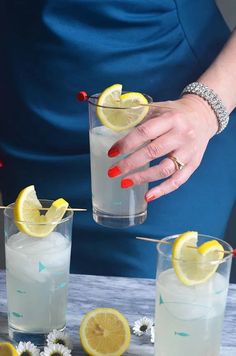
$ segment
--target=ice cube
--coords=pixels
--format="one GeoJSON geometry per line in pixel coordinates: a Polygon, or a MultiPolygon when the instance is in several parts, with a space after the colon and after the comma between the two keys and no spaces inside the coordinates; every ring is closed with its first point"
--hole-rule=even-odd
{"type": "Polygon", "coordinates": [[[51,273],[65,269],[65,265],[69,265],[70,257],[70,244],[69,240],[59,233],[53,232],[45,238],[33,238],[21,233],[13,235],[9,238],[6,244],[6,259],[8,272],[15,276],[15,277],[23,280],[28,279],[40,282],[45,281],[51,273]]]}
{"type": "Polygon", "coordinates": [[[157,286],[157,294],[161,300],[164,307],[168,309],[168,311],[176,317],[182,320],[192,320],[202,318],[207,318],[222,312],[222,308],[219,308],[219,305],[223,306],[225,301],[225,295],[227,292],[227,283],[224,277],[220,273],[215,273],[207,282],[193,286],[186,286],[178,279],[173,269],[168,269],[159,275],[157,286]]]}

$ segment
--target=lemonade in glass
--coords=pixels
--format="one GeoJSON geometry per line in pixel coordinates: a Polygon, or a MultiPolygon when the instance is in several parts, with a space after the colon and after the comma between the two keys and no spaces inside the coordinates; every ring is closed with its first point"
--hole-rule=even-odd
{"type": "Polygon", "coordinates": [[[227,295],[232,256],[230,253],[224,255],[224,251],[231,252],[233,248],[224,241],[208,236],[202,235],[198,235],[194,232],[189,232],[180,236],[180,241],[174,244],[178,236],[165,237],[164,241],[171,244],[158,244],[158,259],[156,288],[155,349],[155,356],[177,356],[181,355],[202,356],[220,356],[220,341],[227,295]],[[197,246],[198,250],[193,248],[197,246]]]}
{"type": "MultiPolygon", "coordinates": [[[[114,158],[108,157],[108,152],[112,145],[127,134],[146,117],[149,109],[148,104],[153,101],[149,96],[139,93],[122,93],[122,86],[118,83],[106,89],[102,94],[92,95],[89,99],[89,115],[90,129],[89,131],[90,145],[91,178],[92,192],[93,217],[96,222],[105,226],[117,228],[130,226],[143,223],[147,215],[147,204],[145,200],[145,194],[148,189],[148,184],[141,185],[132,187],[128,189],[122,189],[120,183],[123,176],[112,179],[108,177],[107,172],[109,168],[124,157],[124,154],[114,158]]],[[[149,167],[148,163],[142,169],[149,167]]]]}
{"type": "Polygon", "coordinates": [[[25,201],[17,201],[6,208],[4,214],[6,265],[6,277],[7,293],[9,334],[13,342],[30,341],[38,345],[43,345],[47,334],[54,329],[64,330],[66,322],[66,312],[71,246],[71,235],[73,212],[66,211],[67,205],[62,198],[55,202],[37,199],[32,185],[25,189],[25,201]],[[49,208],[53,203],[57,203],[48,210],[48,214],[41,215],[39,208],[49,208]],[[16,207],[18,205],[18,213],[16,207]]]}

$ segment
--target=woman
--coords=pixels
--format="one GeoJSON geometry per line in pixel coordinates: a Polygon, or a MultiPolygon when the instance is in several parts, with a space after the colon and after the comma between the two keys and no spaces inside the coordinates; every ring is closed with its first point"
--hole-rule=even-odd
{"type": "Polygon", "coordinates": [[[4,22],[4,62],[0,65],[4,76],[4,99],[1,106],[0,155],[4,165],[1,171],[1,188],[5,205],[14,201],[19,190],[30,184],[34,184],[40,197],[54,198],[62,196],[72,205],[89,208],[86,214],[75,215],[71,271],[78,273],[151,277],[155,275],[156,257],[155,246],[134,239],[137,234],[158,238],[190,229],[223,237],[235,199],[236,183],[236,159],[234,154],[236,146],[236,123],[232,113],[228,128],[218,135],[214,135],[221,126],[216,114],[205,100],[192,93],[179,98],[186,85],[197,80],[210,88],[216,93],[228,112],[232,111],[236,104],[235,67],[236,40],[235,34],[222,52],[220,52],[230,34],[213,0],[122,1],[46,0],[32,4],[17,0],[5,3],[1,12],[4,22]],[[153,118],[116,145],[110,153],[127,151],[147,139],[152,139],[152,145],[119,163],[119,167],[135,185],[145,181],[154,182],[146,196],[147,201],[151,201],[146,222],[142,225],[122,230],[110,230],[97,225],[92,221],[91,204],[87,106],[75,102],[75,92],[81,88],[91,93],[98,92],[119,81],[126,90],[144,92],[174,108],[170,115],[153,118]],[[146,172],[133,175],[128,174],[130,168],[145,160],[153,161],[153,168],[146,172]],[[160,184],[159,179],[168,178],[160,184]]]}

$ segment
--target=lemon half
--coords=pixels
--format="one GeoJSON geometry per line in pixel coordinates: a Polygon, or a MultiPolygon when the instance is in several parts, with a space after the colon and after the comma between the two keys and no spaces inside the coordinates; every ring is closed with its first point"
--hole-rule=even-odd
{"type": "Polygon", "coordinates": [[[14,346],[11,343],[7,342],[0,342],[0,356],[18,356],[18,353],[14,346]]]}
{"type": "Polygon", "coordinates": [[[182,283],[189,286],[203,283],[207,281],[216,271],[218,267],[221,260],[223,259],[224,255],[223,250],[224,252],[223,246],[216,240],[211,240],[204,243],[197,248],[198,233],[194,231],[188,231],[178,236],[175,240],[173,244],[172,251],[172,261],[174,270],[177,276],[182,283]]]}
{"type": "Polygon", "coordinates": [[[128,322],[124,316],[120,312],[115,309],[109,308],[98,308],[93,310],[86,314],[82,321],[80,328],[80,337],[82,346],[86,353],[92,356],[101,356],[105,355],[114,356],[120,356],[126,351],[129,346],[130,342],[130,330],[128,322]]]}
{"type": "Polygon", "coordinates": [[[142,121],[147,114],[149,110],[149,106],[142,106],[143,103],[144,105],[148,104],[147,98],[143,94],[136,92],[130,92],[122,94],[122,84],[114,84],[103,91],[100,95],[98,99],[96,112],[98,117],[103,125],[115,131],[121,131],[126,130],[135,126],[142,121]]]}
{"type": "Polygon", "coordinates": [[[60,221],[64,215],[67,208],[68,208],[68,203],[62,198],[55,200],[45,214],[40,209],[43,207],[37,197],[34,186],[31,185],[22,190],[19,194],[14,205],[14,217],[16,225],[20,231],[30,236],[35,237],[44,237],[54,230],[56,226],[60,221]]]}

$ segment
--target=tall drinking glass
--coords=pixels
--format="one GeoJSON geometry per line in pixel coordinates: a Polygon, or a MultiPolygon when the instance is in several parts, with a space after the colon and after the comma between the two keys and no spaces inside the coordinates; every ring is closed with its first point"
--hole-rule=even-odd
{"type": "MultiPolygon", "coordinates": [[[[173,268],[171,256],[172,252],[172,244],[158,244],[157,248],[158,252],[156,304],[155,330],[155,356],[191,356],[220,356],[220,345],[222,328],[227,295],[232,257],[231,253],[219,261],[209,261],[198,265],[196,261],[181,261],[181,263],[186,263],[193,274],[196,268],[206,268],[213,265],[218,266],[216,271],[212,277],[201,284],[190,286],[184,285],[177,277],[173,268]]],[[[224,241],[205,235],[198,235],[198,244],[200,245],[207,241],[216,240],[221,244],[226,251],[232,251],[231,246],[224,241]]],[[[173,242],[177,236],[171,236],[164,239],[164,241],[173,242]]]]}
{"type": "MultiPolygon", "coordinates": [[[[129,131],[120,131],[118,132],[104,126],[97,116],[97,103],[99,94],[95,94],[89,98],[89,114],[90,132],[89,130],[90,144],[91,178],[92,190],[93,218],[99,224],[109,227],[117,228],[130,226],[143,223],[147,215],[147,204],[144,197],[148,189],[148,184],[141,185],[125,189],[120,188],[120,183],[123,176],[110,179],[106,173],[111,166],[124,157],[112,158],[108,158],[108,151],[115,142],[127,135],[129,131]]],[[[124,115],[129,115],[130,111],[140,110],[140,106],[132,108],[112,107],[107,108],[100,106],[114,116],[117,111],[122,111],[124,115]]],[[[143,95],[147,98],[148,102],[152,102],[151,96],[143,95]]],[[[148,164],[142,168],[148,168],[148,164]]]]}
{"type": "MultiPolygon", "coordinates": [[[[50,234],[45,237],[32,237],[19,231],[18,227],[21,222],[15,222],[13,214],[13,203],[4,212],[5,247],[6,257],[6,274],[8,314],[9,335],[13,342],[26,341],[31,341],[40,346],[44,345],[47,334],[54,329],[62,330],[65,328],[66,320],[67,295],[71,248],[71,234],[72,228],[73,212],[67,211],[60,223],[52,222],[46,224],[51,225],[55,228],[50,234]]],[[[40,224],[27,222],[22,222],[32,228],[41,228],[45,223],[40,224]]],[[[52,202],[47,200],[40,200],[43,207],[48,208],[52,202]]]]}

